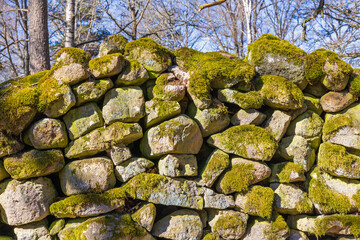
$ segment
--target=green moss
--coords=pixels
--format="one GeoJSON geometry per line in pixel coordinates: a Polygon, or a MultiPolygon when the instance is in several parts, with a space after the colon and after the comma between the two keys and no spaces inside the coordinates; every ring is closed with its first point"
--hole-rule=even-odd
{"type": "Polygon", "coordinates": [[[211,185],[214,182],[221,172],[225,170],[229,165],[230,164],[229,155],[225,153],[220,150],[217,150],[213,152],[213,153],[208,159],[206,165],[206,166],[201,176],[202,180],[206,183],[211,185]]]}
{"type": "Polygon", "coordinates": [[[34,84],[38,83],[40,79],[41,79],[49,73],[49,70],[46,70],[24,77],[22,81],[27,82],[30,84],[34,84]]]}
{"type": "Polygon", "coordinates": [[[354,74],[354,75],[350,81],[350,89],[349,87],[350,93],[352,93],[354,96],[359,97],[360,95],[360,75],[358,74],[354,74]]]}
{"type": "Polygon", "coordinates": [[[76,63],[80,64],[84,66],[87,66],[91,58],[91,56],[81,49],[77,48],[68,47],[61,49],[55,56],[55,66],[65,65],[68,64],[72,63],[76,63]],[[61,57],[64,53],[65,57],[61,57]]]}
{"type": "Polygon", "coordinates": [[[320,171],[317,167],[312,174],[316,174],[318,178],[312,178],[309,183],[309,196],[314,203],[318,204],[322,211],[327,213],[331,212],[346,213],[350,211],[352,206],[348,197],[339,193],[335,192],[326,186],[325,182],[321,178],[320,173],[321,175],[320,171]]]}
{"type": "Polygon", "coordinates": [[[156,79],[155,84],[152,91],[153,97],[156,99],[167,101],[180,101],[184,96],[181,94],[174,94],[174,92],[170,91],[165,91],[165,86],[167,85],[171,85],[172,83],[168,81],[168,78],[170,74],[166,73],[164,74],[162,74],[156,79]]]}
{"type": "Polygon", "coordinates": [[[221,240],[221,238],[217,235],[213,233],[209,233],[205,235],[202,239],[203,240],[221,240]]]}
{"type": "Polygon", "coordinates": [[[120,53],[114,53],[112,54],[107,55],[97,58],[93,59],[89,61],[89,67],[91,70],[92,71],[96,71],[100,73],[100,75],[102,75],[107,73],[110,71],[108,67],[110,63],[111,64],[113,62],[114,58],[119,58],[119,61],[125,62],[125,60],[124,56],[120,53]]]}
{"type": "Polygon", "coordinates": [[[354,194],[352,198],[355,202],[355,205],[359,212],[360,210],[360,190],[355,194],[354,194]]]}
{"type": "Polygon", "coordinates": [[[53,221],[50,226],[49,228],[49,232],[51,236],[55,235],[64,228],[65,224],[65,219],[58,219],[54,221],[53,221]]]}
{"type": "Polygon", "coordinates": [[[223,192],[223,193],[228,194],[234,192],[243,192],[247,191],[254,177],[255,167],[251,164],[242,164],[244,163],[240,164],[233,165],[231,169],[225,173],[222,179],[221,178],[220,186],[223,192]]]}
{"type": "Polygon", "coordinates": [[[65,93],[68,89],[67,85],[65,84],[59,83],[57,80],[49,78],[49,79],[44,80],[39,87],[40,87],[41,91],[41,93],[38,100],[38,104],[37,107],[38,111],[42,112],[51,104],[59,98],[59,94],[65,93]]]}
{"type": "Polygon", "coordinates": [[[307,110],[310,110],[318,114],[319,116],[323,112],[322,107],[320,103],[320,99],[313,96],[305,93],[304,96],[304,102],[307,107],[307,110]]]}
{"type": "Polygon", "coordinates": [[[357,238],[360,237],[360,217],[355,215],[344,215],[337,214],[329,216],[319,217],[315,220],[315,227],[314,232],[317,237],[325,236],[328,231],[334,227],[334,223],[337,226],[340,222],[344,227],[345,228],[350,228],[351,232],[352,235],[357,238]]]}
{"type": "Polygon", "coordinates": [[[213,231],[217,232],[217,231],[221,232],[227,229],[238,229],[240,228],[241,230],[245,229],[246,225],[240,217],[233,214],[223,214],[225,215],[220,215],[213,227],[212,226],[213,231]]]}
{"type": "Polygon", "coordinates": [[[337,171],[343,172],[352,175],[356,176],[360,176],[360,168],[355,166],[360,166],[360,158],[357,156],[346,152],[346,148],[344,146],[332,144],[327,142],[321,144],[318,155],[318,166],[325,171],[333,175],[333,174],[337,175],[337,171]]]}
{"type": "Polygon", "coordinates": [[[178,102],[174,101],[162,101],[158,99],[153,99],[154,100],[151,100],[152,104],[151,106],[147,104],[145,105],[145,109],[147,116],[145,117],[146,121],[146,127],[148,128],[171,118],[181,113],[181,108],[178,102]],[[149,115],[152,115],[151,119],[150,120],[149,115]],[[156,113],[156,117],[154,117],[155,115],[156,113]]]}
{"type": "Polygon", "coordinates": [[[353,122],[351,118],[349,116],[342,114],[338,114],[327,118],[324,124],[322,131],[325,138],[329,135],[337,131],[343,127],[352,126],[353,126],[353,122]]]}
{"type": "Polygon", "coordinates": [[[252,91],[245,93],[239,92],[235,90],[229,89],[222,89],[218,91],[218,97],[220,101],[236,104],[241,108],[244,109],[258,109],[262,107],[263,103],[263,99],[260,93],[256,91],[252,91]]]}
{"type": "Polygon", "coordinates": [[[290,176],[292,172],[297,173],[301,175],[305,173],[304,169],[303,168],[300,164],[292,162],[287,162],[282,168],[277,175],[277,176],[279,179],[280,183],[290,183],[290,176]]]}
{"type": "Polygon", "coordinates": [[[268,187],[256,186],[255,186],[251,188],[251,190],[247,193],[246,194],[246,199],[247,199],[244,207],[244,211],[249,214],[259,216],[266,219],[270,219],[272,214],[272,207],[274,199],[274,193],[272,189],[268,187]]]}
{"type": "Polygon", "coordinates": [[[264,75],[257,80],[255,84],[256,89],[259,90],[264,99],[264,103],[270,107],[275,108],[284,109],[284,110],[301,108],[303,106],[304,98],[303,92],[293,83],[282,77],[273,75],[264,75]]]}
{"type": "Polygon", "coordinates": [[[273,213],[273,215],[271,221],[270,229],[269,233],[267,233],[269,237],[266,239],[271,240],[276,240],[278,237],[278,232],[280,231],[287,230],[288,233],[290,230],[286,222],[282,216],[283,215],[281,215],[277,213],[273,213]]]}
{"type": "Polygon", "coordinates": [[[306,193],[304,193],[300,201],[296,203],[296,209],[300,214],[303,213],[311,213],[313,210],[313,205],[311,201],[308,197],[308,194],[306,193]]]}
{"type": "Polygon", "coordinates": [[[254,65],[257,66],[261,65],[263,63],[263,59],[269,54],[274,55],[278,55],[284,57],[286,57],[288,61],[298,66],[302,66],[304,62],[304,59],[306,55],[306,52],[292,44],[288,41],[284,40],[281,40],[277,37],[273,35],[269,34],[264,34],[258,39],[253,43],[248,46],[248,54],[245,58],[254,65]]]}
{"type": "Polygon", "coordinates": [[[196,99],[202,101],[207,101],[211,102],[211,96],[210,92],[211,88],[210,87],[210,81],[201,74],[199,72],[195,72],[191,75],[188,86],[188,91],[191,96],[196,99]]]}

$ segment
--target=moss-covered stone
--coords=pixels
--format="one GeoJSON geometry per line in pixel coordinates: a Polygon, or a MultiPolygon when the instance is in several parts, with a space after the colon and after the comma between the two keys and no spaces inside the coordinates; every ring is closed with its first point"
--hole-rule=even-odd
{"type": "Polygon", "coordinates": [[[98,57],[101,57],[109,54],[118,53],[124,54],[126,43],[127,45],[128,41],[123,35],[119,34],[115,34],[108,36],[104,39],[100,45],[98,57]]]}
{"type": "Polygon", "coordinates": [[[185,95],[185,87],[183,83],[175,80],[175,76],[173,74],[169,73],[164,73],[159,76],[155,81],[155,85],[152,90],[152,94],[154,98],[161,100],[168,101],[179,101],[183,99],[185,95]]]}
{"type": "Polygon", "coordinates": [[[339,59],[336,53],[322,48],[313,52],[306,56],[305,61],[305,75],[310,84],[314,84],[320,82],[327,88],[334,91],[339,91],[343,90],[346,86],[350,77],[352,76],[353,70],[350,65],[343,61],[339,59]]]}
{"type": "Polygon", "coordinates": [[[359,71],[358,69],[354,69],[354,72],[352,77],[349,82],[349,89],[350,93],[352,93],[355,97],[359,97],[360,95],[360,78],[359,71]]]}
{"type": "Polygon", "coordinates": [[[180,155],[170,154],[161,158],[158,163],[159,174],[170,177],[176,177],[197,176],[198,174],[197,158],[193,155],[185,155],[187,154],[180,155]]]}
{"type": "Polygon", "coordinates": [[[147,230],[147,231],[151,232],[155,220],[156,214],[156,207],[154,204],[150,203],[145,203],[135,212],[131,215],[131,218],[141,226],[147,230]]]}
{"type": "Polygon", "coordinates": [[[274,192],[271,188],[254,185],[249,191],[244,194],[236,194],[235,201],[236,206],[240,208],[244,212],[251,215],[258,216],[265,219],[270,219],[272,214],[272,207],[274,200],[274,192]]]}
{"type": "Polygon", "coordinates": [[[204,170],[202,171],[200,183],[208,187],[211,187],[220,175],[230,164],[229,155],[222,151],[218,149],[215,149],[207,159],[206,161],[204,170]]]}
{"type": "Polygon", "coordinates": [[[142,38],[131,42],[126,45],[125,50],[125,55],[131,59],[135,59],[145,67],[149,74],[149,78],[155,78],[159,76],[163,72],[172,64],[172,54],[170,51],[158,44],[153,40],[149,38],[142,38]]]}
{"type": "Polygon", "coordinates": [[[187,89],[189,95],[196,106],[197,108],[202,109],[208,108],[211,105],[212,101],[211,95],[210,93],[211,89],[210,85],[210,81],[201,74],[201,73],[197,72],[193,72],[189,81],[187,89]]]}
{"type": "Polygon", "coordinates": [[[292,162],[282,162],[284,163],[279,163],[271,165],[271,173],[272,173],[269,181],[272,182],[288,183],[305,181],[306,179],[304,174],[305,172],[303,168],[300,164],[292,162]]]}
{"type": "Polygon", "coordinates": [[[208,138],[207,143],[220,149],[226,152],[238,155],[245,158],[266,161],[270,161],[278,146],[276,142],[269,132],[259,127],[251,125],[243,125],[241,126],[235,126],[228,129],[221,133],[213,135],[208,138]]]}
{"type": "Polygon", "coordinates": [[[24,146],[19,141],[14,138],[7,136],[5,133],[1,132],[0,133],[0,157],[3,157],[9,155],[14,154],[22,150],[24,146]]]}
{"type": "Polygon", "coordinates": [[[257,90],[258,90],[263,98],[264,104],[268,106],[276,109],[287,110],[294,110],[298,109],[302,107],[304,102],[304,96],[301,90],[293,83],[284,78],[279,76],[269,75],[265,75],[256,80],[255,86],[257,90]]]}
{"type": "Polygon", "coordinates": [[[77,101],[76,105],[78,106],[84,103],[92,101],[98,101],[107,91],[113,87],[113,82],[109,79],[103,79],[99,80],[87,81],[73,87],[72,89],[76,97],[77,101]]]}
{"type": "Polygon", "coordinates": [[[249,164],[238,164],[236,165],[231,167],[231,169],[224,174],[220,181],[220,187],[223,193],[225,194],[229,194],[235,192],[243,192],[247,191],[248,188],[252,182],[254,178],[254,174],[255,170],[253,165],[249,164]]]}
{"type": "Polygon", "coordinates": [[[137,157],[133,157],[117,166],[116,167],[115,171],[117,179],[121,182],[126,182],[133,177],[141,173],[143,173],[147,171],[153,167],[154,166],[153,162],[145,158],[137,157]]]}
{"type": "Polygon", "coordinates": [[[297,85],[300,89],[304,89],[308,83],[305,78],[304,63],[306,52],[287,41],[281,40],[276,36],[269,34],[265,34],[248,46],[248,52],[246,59],[251,65],[255,66],[256,71],[262,75],[277,75],[288,79],[297,85]]]}
{"type": "Polygon", "coordinates": [[[82,65],[85,67],[87,67],[89,60],[90,62],[91,56],[81,49],[77,48],[68,47],[61,49],[55,56],[55,66],[68,65],[66,64],[77,63],[82,65]]]}
{"type": "Polygon", "coordinates": [[[255,91],[248,92],[246,93],[242,93],[238,91],[231,89],[220,89],[222,90],[218,90],[218,98],[220,101],[235,104],[239,106],[240,108],[245,109],[260,109],[263,103],[263,99],[260,93],[255,91]]]}
{"type": "Polygon", "coordinates": [[[15,179],[26,179],[36,177],[44,176],[60,171],[63,167],[65,163],[62,151],[58,150],[49,150],[45,151],[33,150],[29,150],[31,151],[21,153],[4,158],[4,166],[7,172],[15,179]]]}
{"type": "Polygon", "coordinates": [[[306,138],[320,137],[321,135],[324,122],[320,116],[316,113],[309,110],[299,116],[292,121],[288,129],[286,134],[289,135],[297,135],[306,138]]]}
{"type": "Polygon", "coordinates": [[[112,77],[120,73],[123,69],[125,65],[125,60],[124,56],[120,53],[113,53],[115,54],[106,55],[102,57],[97,58],[90,60],[89,65],[90,70],[94,77],[99,79],[100,78],[112,77]]]}
{"type": "Polygon", "coordinates": [[[175,101],[163,101],[156,99],[152,99],[152,100],[145,102],[145,112],[146,114],[144,120],[146,129],[147,128],[148,128],[158,124],[164,121],[172,118],[180,114],[181,112],[181,108],[179,103],[175,101]]]}
{"type": "Polygon", "coordinates": [[[65,219],[57,219],[53,221],[49,227],[49,234],[52,236],[56,235],[64,228],[65,224],[65,219]]]}
{"type": "Polygon", "coordinates": [[[304,103],[307,107],[307,110],[310,110],[318,114],[320,116],[323,111],[323,110],[320,103],[320,99],[310,94],[305,93],[304,96],[304,103]]]}
{"type": "Polygon", "coordinates": [[[73,85],[83,81],[84,80],[88,79],[90,75],[89,74],[87,70],[80,64],[76,63],[71,63],[71,64],[60,66],[55,67],[49,71],[46,75],[47,78],[52,78],[56,80],[60,81],[66,84],[73,85]]]}
{"type": "Polygon", "coordinates": [[[127,86],[131,85],[135,86],[139,86],[146,82],[149,78],[149,75],[147,71],[137,60],[131,59],[130,60],[126,60],[125,65],[125,67],[121,73],[120,73],[115,82],[116,86],[127,86]]]}

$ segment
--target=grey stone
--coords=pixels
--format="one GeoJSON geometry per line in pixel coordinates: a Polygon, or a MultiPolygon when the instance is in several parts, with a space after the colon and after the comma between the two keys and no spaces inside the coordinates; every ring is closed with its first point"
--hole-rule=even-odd
{"type": "Polygon", "coordinates": [[[121,72],[125,65],[125,59],[122,54],[118,53],[113,53],[115,54],[111,54],[97,58],[90,60],[89,65],[90,70],[94,77],[98,79],[103,78],[115,76],[121,72]]]}
{"type": "Polygon", "coordinates": [[[41,240],[51,240],[51,238],[49,232],[47,228],[47,221],[43,220],[37,222],[31,223],[17,227],[14,228],[14,232],[17,240],[37,240],[41,238],[41,240]]]}
{"type": "Polygon", "coordinates": [[[219,194],[210,189],[206,188],[204,190],[204,208],[219,209],[223,209],[232,208],[236,205],[235,204],[233,196],[229,195],[219,194]]]}
{"type": "Polygon", "coordinates": [[[195,156],[193,155],[178,155],[170,154],[161,158],[158,163],[159,174],[170,177],[192,176],[197,176],[198,173],[197,168],[197,160],[195,156]]]}
{"type": "Polygon", "coordinates": [[[95,80],[87,81],[77,85],[72,88],[76,97],[77,101],[77,106],[78,106],[84,103],[94,101],[98,101],[107,91],[113,87],[113,83],[111,79],[102,79],[98,80],[95,80]]]}
{"type": "Polygon", "coordinates": [[[129,147],[124,146],[123,144],[118,144],[120,145],[115,145],[110,148],[107,152],[114,164],[116,166],[120,165],[123,161],[124,162],[132,157],[132,155],[129,147]]]}
{"type": "Polygon", "coordinates": [[[81,64],[77,63],[72,63],[68,65],[64,65],[55,70],[54,71],[49,77],[65,83],[71,85],[77,84],[78,83],[89,78],[90,75],[87,71],[81,64]]]}
{"type": "Polygon", "coordinates": [[[150,203],[145,203],[134,213],[131,216],[133,220],[148,231],[151,232],[156,216],[156,207],[154,204],[150,203]]]}
{"type": "Polygon", "coordinates": [[[153,99],[151,100],[146,102],[145,105],[145,109],[146,115],[144,121],[145,119],[145,124],[146,128],[148,128],[158,124],[164,121],[172,118],[180,114],[181,112],[181,108],[179,103],[175,101],[162,101],[157,99],[153,99]]]}
{"type": "Polygon", "coordinates": [[[149,78],[149,75],[147,71],[137,60],[131,59],[126,61],[126,65],[124,69],[119,75],[114,83],[118,86],[128,86],[130,85],[135,86],[139,86],[146,82],[149,78]]]}
{"type": "Polygon", "coordinates": [[[305,138],[309,138],[320,137],[321,135],[324,122],[320,116],[314,112],[310,110],[309,110],[302,114],[292,121],[288,129],[287,134],[288,135],[297,135],[301,136],[305,138]]]}
{"type": "Polygon", "coordinates": [[[291,120],[291,116],[285,112],[279,110],[275,110],[264,124],[264,128],[270,132],[273,136],[276,141],[279,142],[286,132],[291,120]]]}
{"type": "Polygon", "coordinates": [[[121,182],[125,182],[129,180],[131,178],[141,173],[146,172],[146,171],[154,166],[154,163],[148,159],[142,158],[133,157],[117,166],[116,165],[115,171],[117,179],[121,182]]]}
{"type": "Polygon", "coordinates": [[[235,113],[231,119],[231,123],[234,125],[250,125],[248,124],[258,125],[262,124],[265,119],[266,119],[266,115],[254,109],[250,109],[244,110],[245,109],[240,109],[236,114],[235,113]]]}

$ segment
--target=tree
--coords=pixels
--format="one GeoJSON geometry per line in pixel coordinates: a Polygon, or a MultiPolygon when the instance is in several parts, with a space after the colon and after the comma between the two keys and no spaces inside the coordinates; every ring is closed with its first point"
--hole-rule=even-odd
{"type": "Polygon", "coordinates": [[[29,26],[29,36],[30,42],[29,46],[30,60],[30,72],[34,73],[51,68],[50,67],[49,46],[48,28],[47,15],[47,0],[29,0],[29,4],[28,8],[29,12],[28,14],[29,26]]]}
{"type": "Polygon", "coordinates": [[[64,42],[65,47],[74,47],[75,41],[74,43],[75,35],[74,37],[75,23],[75,0],[66,0],[65,15],[66,26],[65,31],[65,44],[64,42]]]}

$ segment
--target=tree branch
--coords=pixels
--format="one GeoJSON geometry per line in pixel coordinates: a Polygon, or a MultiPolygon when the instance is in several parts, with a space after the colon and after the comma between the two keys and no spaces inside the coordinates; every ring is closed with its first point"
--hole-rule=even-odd
{"type": "Polygon", "coordinates": [[[306,41],[306,23],[312,20],[316,20],[315,19],[319,14],[320,12],[323,17],[323,12],[325,1],[326,0],[320,0],[319,4],[316,10],[313,12],[312,16],[304,20],[301,24],[302,28],[303,26],[303,30],[302,37],[303,41],[306,41]]]}
{"type": "Polygon", "coordinates": [[[227,1],[225,0],[219,0],[211,3],[205,4],[199,6],[199,10],[197,11],[200,11],[207,8],[214,6],[219,5],[227,1]]]}

